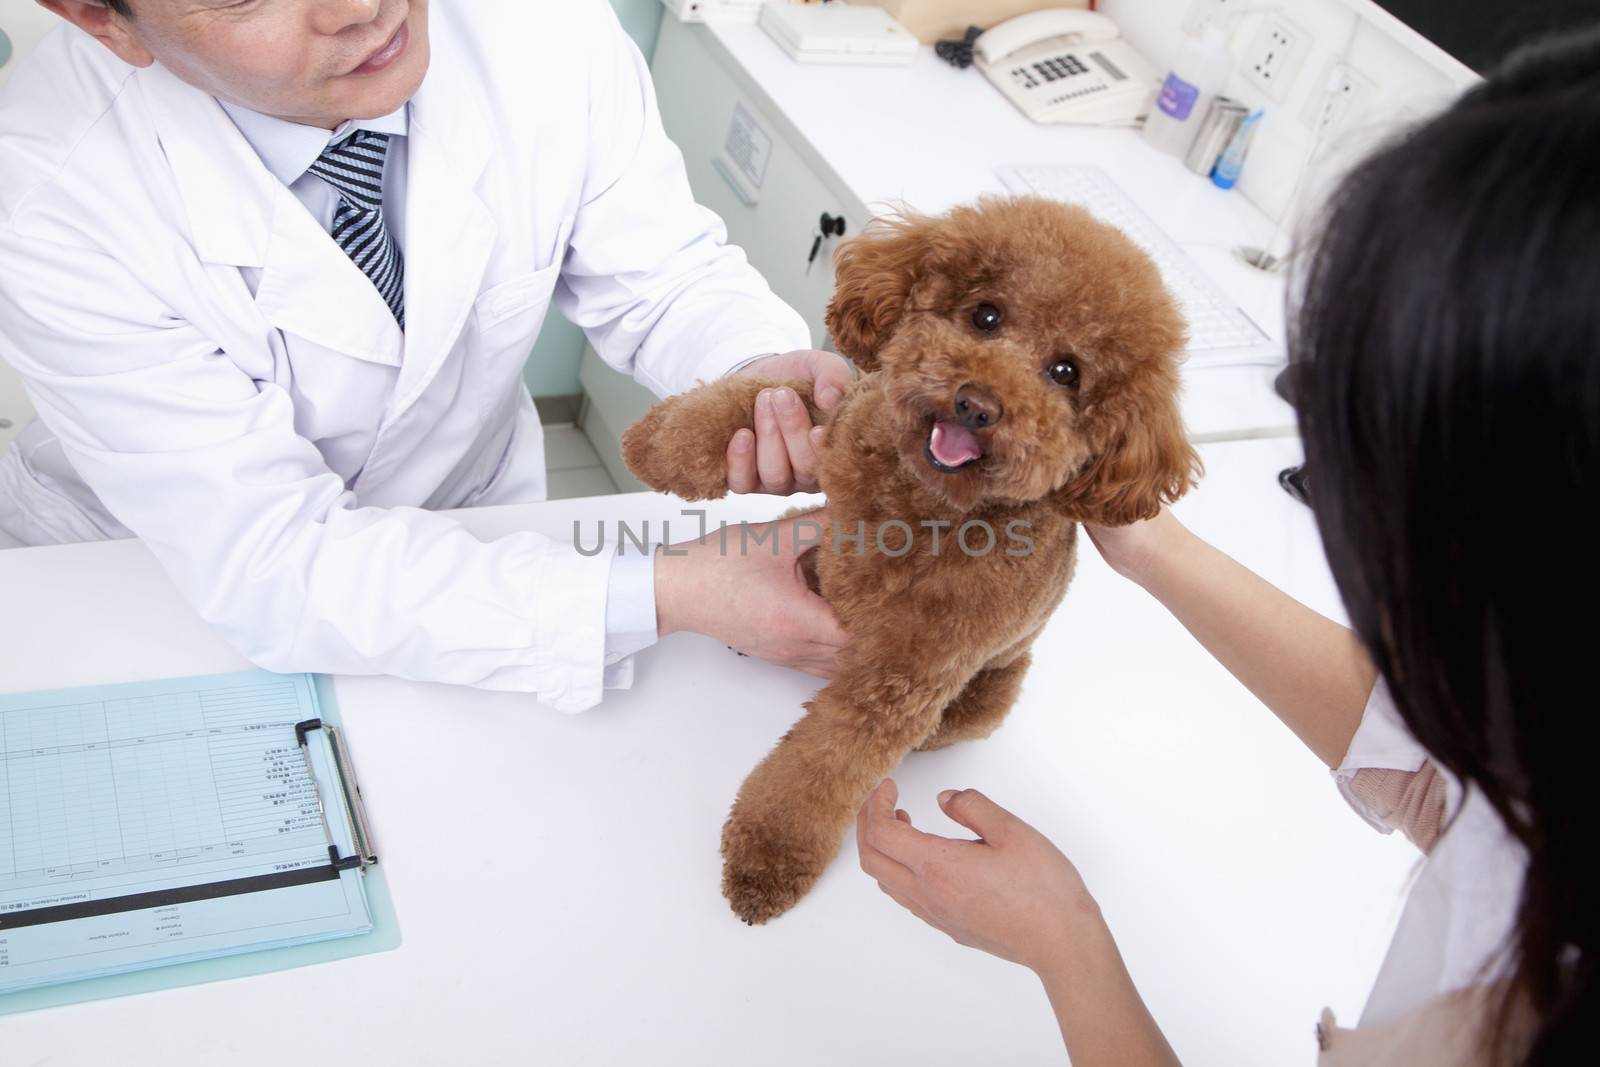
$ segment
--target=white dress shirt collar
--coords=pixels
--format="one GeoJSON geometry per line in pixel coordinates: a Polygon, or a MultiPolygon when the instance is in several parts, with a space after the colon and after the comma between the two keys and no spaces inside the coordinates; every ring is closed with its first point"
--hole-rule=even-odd
{"type": "Polygon", "coordinates": [[[401,136],[408,135],[408,104],[387,115],[370,119],[348,120],[332,131],[319,127],[300,124],[262,114],[219,99],[221,105],[272,174],[287,186],[299,180],[329,145],[345,138],[358,129],[401,136]]]}

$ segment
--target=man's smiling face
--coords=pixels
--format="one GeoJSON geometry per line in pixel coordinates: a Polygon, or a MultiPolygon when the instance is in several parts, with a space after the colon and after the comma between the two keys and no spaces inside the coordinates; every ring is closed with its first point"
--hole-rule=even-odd
{"type": "Polygon", "coordinates": [[[429,55],[427,0],[125,0],[126,15],[110,9],[100,0],[38,0],[91,33],[127,62],[142,66],[157,61],[186,82],[214,96],[258,112],[328,129],[347,119],[376,117],[396,110],[416,92],[428,68],[429,55]]]}

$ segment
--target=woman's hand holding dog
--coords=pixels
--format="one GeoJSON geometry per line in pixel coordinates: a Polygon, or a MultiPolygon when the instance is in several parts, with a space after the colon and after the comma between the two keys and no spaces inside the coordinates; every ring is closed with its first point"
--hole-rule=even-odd
{"type": "Polygon", "coordinates": [[[979,840],[954,840],[917,831],[906,812],[894,809],[898,788],[887,779],[869,797],[858,816],[857,838],[862,868],[899,904],[958,942],[1026,966],[1040,977],[1053,1007],[1072,1062],[1077,1065],[1170,1065],[1178,1062],[1134,986],[1110,932],[1073,863],[1038,831],[976,790],[945,790],[938,798],[943,813],[979,835],[979,840]]]}
{"type": "Polygon", "coordinates": [[[1107,563],[1120,575],[1143,586],[1152,567],[1171,555],[1175,545],[1188,532],[1167,509],[1163,508],[1154,518],[1118,527],[1107,527],[1085,524],[1084,530],[1107,563]]]}
{"type": "Polygon", "coordinates": [[[807,547],[816,544],[817,531],[828,521],[825,510],[768,523],[751,525],[746,532],[730,526],[725,537],[714,532],[697,541],[683,542],[658,551],[655,565],[658,629],[661,636],[682,630],[704,633],[745,654],[825,678],[833,675],[835,655],[849,640],[826,601],[809,589],[798,560],[807,547]]]}
{"type": "MultiPolygon", "coordinates": [[[[817,460],[822,430],[813,426],[805,405],[791,389],[764,390],[756,399],[753,430],[739,429],[727,444],[728,487],[731,492],[782,494],[817,491],[817,460]]],[[[803,379],[811,381],[816,405],[825,412],[837,407],[854,377],[849,363],[837,354],[815,350],[801,350],[759,358],[735,373],[740,376],[779,379],[803,379]]]]}

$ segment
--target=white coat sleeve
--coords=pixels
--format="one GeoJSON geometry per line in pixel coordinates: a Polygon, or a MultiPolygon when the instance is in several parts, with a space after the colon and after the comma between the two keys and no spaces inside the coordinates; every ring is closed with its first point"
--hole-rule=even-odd
{"type": "Polygon", "coordinates": [[[1462,790],[1452,777],[1435,766],[1426,749],[1412,737],[1402,721],[1386,683],[1380,677],[1371,692],[1361,720],[1342,761],[1332,772],[1337,788],[1356,813],[1372,827],[1386,834],[1398,828],[1425,852],[1429,851],[1441,832],[1448,814],[1458,809],[1462,790]]]}
{"type": "Polygon", "coordinates": [[[809,331],[800,315],[776,297],[739,248],[727,244],[723,221],[693,200],[680,152],[663,131],[648,68],[607,4],[593,4],[598,42],[589,70],[589,151],[581,201],[554,300],[562,314],[582,328],[601,359],[663,396],[718,377],[755,355],[811,347],[809,331]]]}
{"type": "Polygon", "coordinates": [[[175,316],[123,266],[97,250],[0,231],[0,356],[17,368],[39,413],[60,440],[74,467],[112,513],[146,543],[196,610],[249,659],[269,670],[375,674],[527,692],[561,711],[581,711],[601,699],[609,553],[582,556],[573,546],[524,531],[485,543],[448,516],[411,508],[363,509],[309,441],[297,434],[291,398],[277,385],[254,381],[190,323],[175,316]]]}

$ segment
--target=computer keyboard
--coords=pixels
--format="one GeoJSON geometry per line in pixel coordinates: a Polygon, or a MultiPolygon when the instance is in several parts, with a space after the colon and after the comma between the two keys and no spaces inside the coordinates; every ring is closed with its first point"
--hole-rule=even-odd
{"type": "Polygon", "coordinates": [[[1119,229],[1151,256],[1187,321],[1189,332],[1187,356],[1192,364],[1219,365],[1279,362],[1282,352],[1224,291],[1098,167],[1045,165],[998,168],[997,175],[1013,193],[1039,195],[1083,206],[1101,220],[1119,229]]]}

